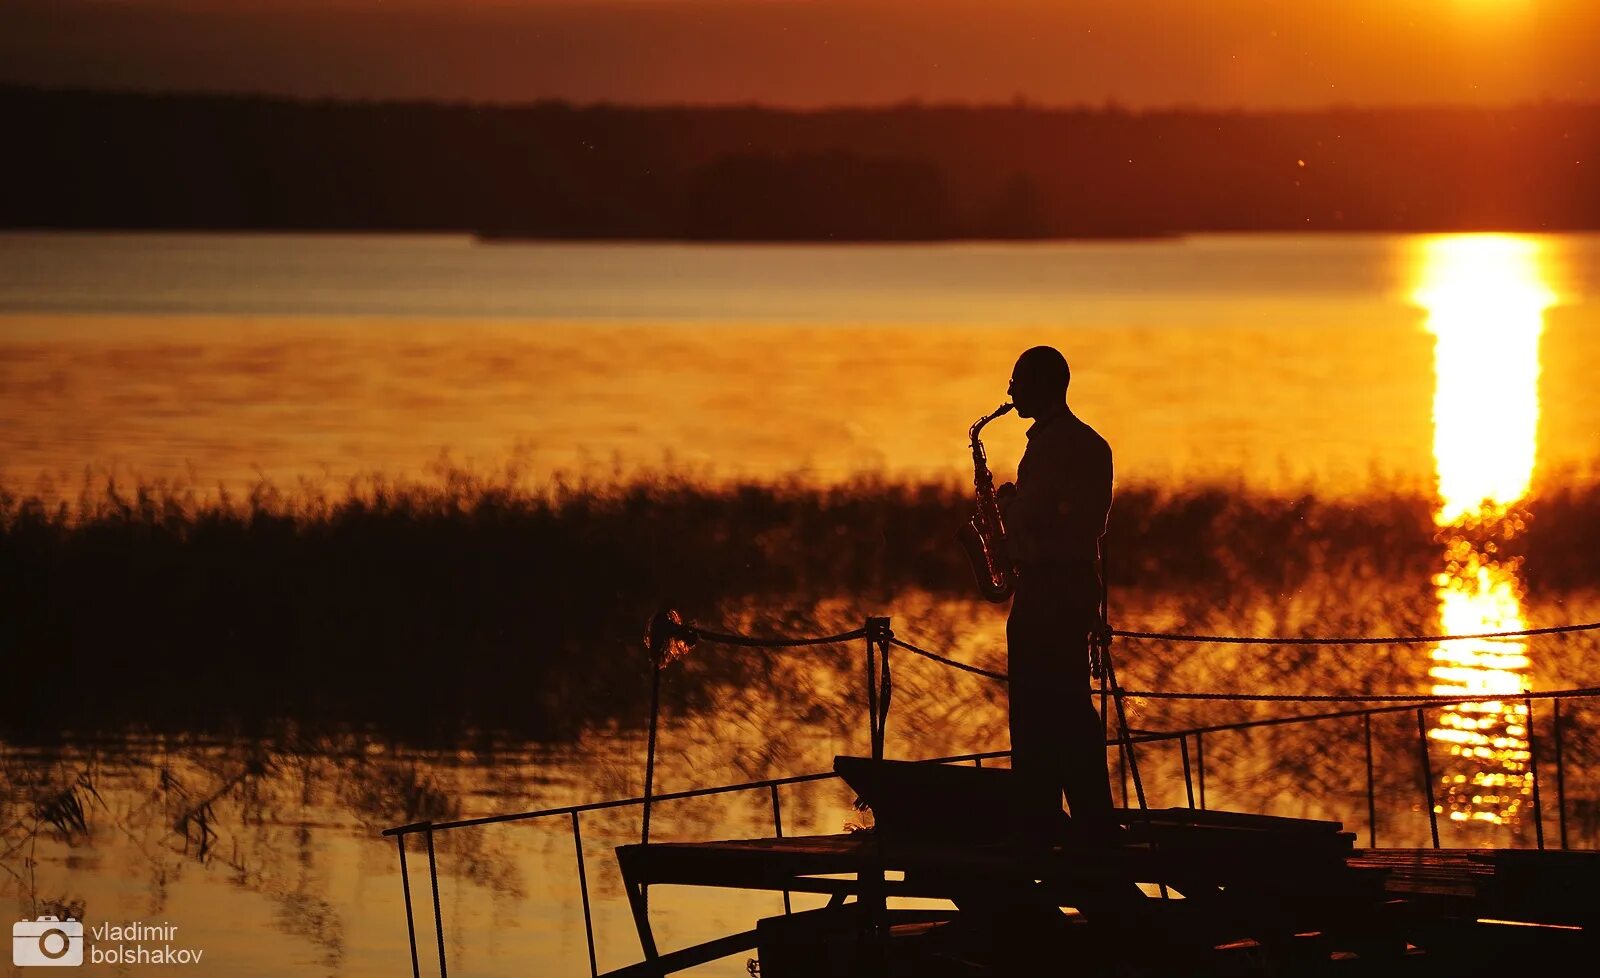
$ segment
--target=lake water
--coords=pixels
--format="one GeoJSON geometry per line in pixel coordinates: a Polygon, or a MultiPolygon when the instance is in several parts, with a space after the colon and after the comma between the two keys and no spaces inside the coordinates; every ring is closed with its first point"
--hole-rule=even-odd
{"type": "MultiPolygon", "coordinates": [[[[1209,482],[1338,498],[1395,486],[1437,497],[1438,566],[1415,581],[1374,580],[1347,567],[1277,590],[1233,596],[1214,612],[1235,632],[1377,628],[1399,607],[1452,634],[1600,619],[1600,595],[1533,590],[1492,545],[1537,502],[1540,484],[1593,468],[1600,440],[1600,236],[1211,236],[1142,242],[832,246],[483,244],[457,237],[0,234],[0,480],[13,489],[71,495],[89,472],[240,488],[308,479],[334,487],[363,470],[423,478],[441,454],[488,469],[514,463],[532,485],[561,472],[602,478],[667,469],[708,480],[794,478],[827,485],[860,474],[967,480],[966,425],[1001,402],[1014,356],[1037,342],[1058,345],[1074,364],[1073,403],[1115,445],[1119,482],[1177,487],[1209,482]]],[[[17,917],[70,913],[89,922],[176,924],[175,946],[206,950],[201,966],[135,967],[132,973],[379,976],[409,968],[395,845],[377,833],[398,822],[564,805],[638,792],[643,771],[642,717],[587,718],[577,739],[535,744],[486,736],[421,747],[387,731],[297,729],[290,703],[284,724],[267,733],[77,735],[68,729],[0,743],[8,828],[0,838],[0,896],[17,917]],[[85,812],[81,828],[59,803],[70,796],[85,812]]],[[[1508,694],[1483,708],[1432,712],[1429,729],[1447,845],[1532,845],[1528,715],[1511,693],[1592,683],[1593,642],[1455,641],[1330,658],[1129,647],[1124,678],[1130,688],[1508,694]]],[[[853,647],[810,658],[761,657],[762,683],[706,670],[684,674],[717,709],[674,708],[663,729],[658,791],[826,769],[835,754],[865,752],[853,647]]],[[[569,821],[561,819],[440,834],[440,896],[454,975],[583,974],[588,965],[569,821]]],[[[1217,736],[1207,743],[1209,805],[1342,820],[1367,841],[1361,727],[1345,722],[1217,736]]],[[[909,658],[898,662],[889,754],[926,756],[1004,747],[1004,690],[909,658]]],[[[1003,668],[1002,613],[989,604],[904,590],[889,601],[900,633],[966,660],[1003,668]]],[[[589,815],[582,824],[602,971],[638,957],[611,847],[638,837],[636,811],[589,815]]],[[[1376,719],[1380,843],[1427,844],[1411,714],[1376,719]]],[[[651,903],[664,948],[747,927],[782,901],[661,887],[651,903]]],[[[656,839],[768,833],[771,800],[761,792],[664,805],[653,818],[656,839]]],[[[1574,703],[1567,712],[1573,845],[1600,840],[1592,715],[1574,703]]],[[[845,790],[826,782],[782,791],[786,832],[834,832],[851,814],[845,790]]],[[[1135,724],[1160,729],[1277,715],[1275,704],[1221,707],[1144,700],[1135,724]]],[[[1195,622],[1192,595],[1119,591],[1119,625],[1195,622]]],[[[775,598],[817,629],[859,625],[861,608],[846,595],[775,598]]],[[[1170,746],[1140,756],[1154,806],[1186,804],[1181,764],[1170,746]]],[[[1024,426],[1004,418],[985,433],[997,475],[1014,468],[1024,426]]],[[[434,939],[421,850],[411,850],[420,942],[434,939]]],[[[728,607],[728,628],[771,629],[783,611],[728,607]]],[[[743,975],[740,956],[698,969],[702,974],[743,975]]]]}
{"type": "MultiPolygon", "coordinates": [[[[966,478],[966,425],[1001,402],[1016,353],[1039,342],[1059,346],[1074,366],[1073,403],[1114,444],[1121,481],[1215,480],[1344,492],[1382,480],[1425,484],[1432,476],[1433,341],[1418,293],[1429,275],[1470,296],[1484,258],[1417,236],[1206,236],[1153,242],[827,246],[482,244],[454,237],[0,235],[0,473],[11,485],[77,487],[86,467],[135,479],[187,479],[205,485],[343,478],[359,470],[417,474],[442,454],[490,468],[515,455],[528,477],[671,467],[714,478],[804,475],[828,482],[855,472],[966,478]]],[[[1497,285],[1499,300],[1517,302],[1517,288],[1546,288],[1553,298],[1540,309],[1538,459],[1543,472],[1592,461],[1600,410],[1600,236],[1515,237],[1532,252],[1507,266],[1518,281],[1497,285]]],[[[1023,425],[1006,418],[985,433],[998,472],[1020,453],[1023,425]]]]}

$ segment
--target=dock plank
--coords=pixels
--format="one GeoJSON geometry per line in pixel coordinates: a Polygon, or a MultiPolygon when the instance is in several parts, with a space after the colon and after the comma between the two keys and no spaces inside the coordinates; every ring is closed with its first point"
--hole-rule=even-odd
{"type": "MultiPolygon", "coordinates": [[[[991,839],[958,840],[873,831],[826,835],[629,845],[617,849],[629,885],[676,884],[825,893],[871,905],[876,897],[933,897],[955,900],[959,917],[981,920],[1021,898],[1041,905],[1078,908],[1077,923],[1108,935],[1161,932],[1167,954],[1212,955],[1215,947],[1255,947],[1254,955],[1305,955],[1325,963],[1332,948],[1357,959],[1388,960],[1426,952],[1436,964],[1470,962],[1478,951],[1524,942],[1529,946],[1592,948],[1600,935],[1600,897],[1590,893],[1600,876],[1600,853],[1515,850],[1356,849],[1339,823],[1196,814],[1188,810],[1161,810],[1127,820],[1133,827],[1119,845],[1063,845],[1042,851],[991,839]],[[1117,897],[1117,885],[1164,883],[1185,897],[1179,901],[1117,897]],[[1484,924],[1487,919],[1544,925],[1531,928],[1484,924]],[[876,882],[882,870],[903,871],[905,878],[876,882]]],[[[621,978],[671,973],[679,965],[722,948],[715,944],[612,975],[621,978]]],[[[748,933],[730,937],[728,947],[750,939],[748,933]]]]}
{"type": "Polygon", "coordinates": [[[1394,894],[1427,903],[1435,913],[1459,916],[1486,917],[1563,926],[1600,927],[1600,894],[1595,891],[1600,879],[1600,851],[1522,850],[1380,849],[1359,851],[1350,860],[1351,865],[1388,869],[1387,889],[1394,894]]]}

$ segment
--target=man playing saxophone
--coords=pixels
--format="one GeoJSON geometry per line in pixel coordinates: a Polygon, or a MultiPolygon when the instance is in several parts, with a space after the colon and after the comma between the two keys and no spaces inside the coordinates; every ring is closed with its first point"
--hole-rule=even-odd
{"type": "Polygon", "coordinates": [[[1019,417],[1034,419],[1014,483],[998,489],[1009,553],[1017,568],[1015,591],[1007,624],[1012,762],[1018,783],[1019,829],[1036,842],[1052,841],[1060,821],[1063,789],[1078,833],[1089,839],[1105,839],[1114,828],[1102,722],[1090,694],[1090,638],[1101,623],[1099,554],[1112,500],[1112,453],[1106,441],[1067,407],[1070,370],[1061,352],[1041,345],[1023,352],[1013,368],[1009,392],[1019,417]]]}

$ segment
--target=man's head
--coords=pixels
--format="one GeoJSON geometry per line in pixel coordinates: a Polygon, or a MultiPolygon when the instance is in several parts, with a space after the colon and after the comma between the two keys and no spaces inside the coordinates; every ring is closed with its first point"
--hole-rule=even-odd
{"type": "Polygon", "coordinates": [[[1060,352],[1050,346],[1038,346],[1027,350],[1019,357],[1014,366],[1008,391],[1020,417],[1037,418],[1045,416],[1064,405],[1070,380],[1070,371],[1066,360],[1060,352]]]}

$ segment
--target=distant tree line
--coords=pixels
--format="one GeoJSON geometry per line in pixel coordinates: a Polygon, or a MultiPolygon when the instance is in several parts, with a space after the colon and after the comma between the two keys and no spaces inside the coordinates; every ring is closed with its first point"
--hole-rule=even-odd
{"type": "Polygon", "coordinates": [[[1138,235],[1207,230],[1572,230],[1600,228],[1600,105],[1548,104],[1489,109],[1397,108],[1270,112],[985,106],[906,105],[803,112],[756,107],[643,107],[297,100],[265,97],[52,90],[0,87],[0,112],[9,147],[0,157],[0,226],[59,228],[465,230],[499,236],[737,240],[903,240],[1138,235]]]}

